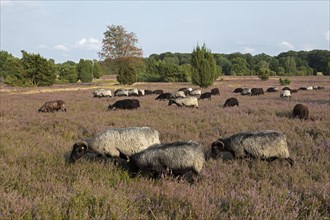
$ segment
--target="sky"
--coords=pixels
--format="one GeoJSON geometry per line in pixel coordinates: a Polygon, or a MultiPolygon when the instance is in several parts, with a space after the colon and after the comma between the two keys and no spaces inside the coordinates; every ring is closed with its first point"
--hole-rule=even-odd
{"type": "Polygon", "coordinates": [[[17,57],[21,58],[21,49],[31,53],[37,53],[48,59],[54,59],[56,63],[61,63],[69,60],[77,62],[81,59],[100,59],[98,53],[102,47],[102,42],[107,26],[116,25],[121,25],[129,32],[134,32],[139,42],[137,46],[142,48],[144,57],[154,54],[169,52],[191,53],[196,46],[205,44],[213,53],[223,53],[227,54],[236,52],[247,53],[254,55],[262,53],[275,56],[282,52],[293,50],[298,51],[303,50],[307,51],[315,49],[330,50],[329,42],[330,24],[330,0],[316,1],[317,0],[291,1],[278,0],[274,1],[261,0],[255,1],[220,1],[150,1],[92,1],[36,0],[32,1],[0,0],[0,16],[1,20],[0,49],[8,52],[17,57]]]}

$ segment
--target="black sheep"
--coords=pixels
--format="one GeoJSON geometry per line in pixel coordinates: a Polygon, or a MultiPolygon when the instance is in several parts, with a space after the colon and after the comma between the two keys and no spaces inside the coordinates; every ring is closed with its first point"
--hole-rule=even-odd
{"type": "Polygon", "coordinates": [[[237,106],[239,106],[239,102],[238,102],[237,98],[233,98],[235,97],[231,98],[230,98],[225,101],[224,106],[225,107],[232,107],[236,105],[237,106]]]}
{"type": "Polygon", "coordinates": [[[136,109],[140,107],[140,103],[139,100],[135,99],[122,99],[124,100],[119,100],[112,105],[109,105],[108,108],[109,110],[120,109],[136,109]]]}
{"type": "Polygon", "coordinates": [[[200,95],[202,96],[199,97],[199,101],[201,99],[207,99],[211,100],[211,96],[212,96],[211,92],[206,92],[200,95]]]}
{"type": "Polygon", "coordinates": [[[293,109],[293,113],[292,113],[294,118],[298,117],[299,119],[303,119],[307,120],[309,117],[309,111],[308,107],[302,104],[296,104],[293,109]]]}

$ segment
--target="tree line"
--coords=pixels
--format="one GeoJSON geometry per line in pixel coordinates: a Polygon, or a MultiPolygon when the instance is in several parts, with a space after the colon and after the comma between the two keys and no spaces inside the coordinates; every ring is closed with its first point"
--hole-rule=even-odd
{"type": "Polygon", "coordinates": [[[138,40],[134,32],[127,32],[123,26],[110,25],[104,33],[104,37],[101,51],[98,53],[101,61],[80,59],[78,63],[71,61],[58,64],[52,59],[47,60],[39,54],[32,54],[22,50],[22,59],[17,58],[5,51],[0,51],[0,76],[6,84],[14,86],[46,86],[58,83],[91,82],[94,78],[98,78],[104,74],[117,74],[117,81],[121,84],[132,84],[138,81],[153,82],[190,82],[201,87],[206,87],[212,85],[217,78],[222,75],[233,75],[237,76],[256,75],[262,80],[266,80],[271,76],[293,76],[298,75],[302,76],[313,75],[320,72],[325,75],[330,75],[330,50],[294,51],[290,51],[281,53],[277,56],[270,56],[264,53],[256,55],[236,53],[227,54],[213,53],[207,48],[205,44],[202,46],[197,45],[191,53],[173,53],[169,52],[158,54],[153,54],[146,58],[142,58],[142,49],[136,46],[138,40]]]}

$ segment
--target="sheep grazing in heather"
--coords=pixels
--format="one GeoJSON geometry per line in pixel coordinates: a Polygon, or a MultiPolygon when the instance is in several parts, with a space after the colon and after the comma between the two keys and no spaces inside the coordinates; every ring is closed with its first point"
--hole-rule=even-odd
{"type": "Polygon", "coordinates": [[[290,158],[287,144],[286,137],[282,132],[268,130],[266,131],[253,132],[249,132],[239,133],[225,138],[221,138],[216,141],[212,143],[211,157],[218,158],[221,154],[221,152],[227,152],[231,153],[234,157],[238,158],[242,158],[251,157],[257,159],[272,161],[276,159],[284,159],[289,162],[292,167],[295,162],[290,158]]]}
{"type": "Polygon", "coordinates": [[[313,86],[308,86],[307,89],[309,91],[313,90],[313,86]]]}
{"type": "Polygon", "coordinates": [[[211,94],[214,95],[220,95],[220,90],[218,88],[214,88],[212,89],[211,90],[211,94]]]}
{"type": "Polygon", "coordinates": [[[245,88],[244,88],[241,93],[241,95],[244,95],[242,96],[247,95],[251,95],[251,89],[245,88]]]}
{"type": "Polygon", "coordinates": [[[305,87],[301,87],[297,90],[302,90],[306,91],[308,89],[305,87]]]}
{"type": "Polygon", "coordinates": [[[185,96],[189,95],[190,90],[189,92],[188,88],[181,88],[177,91],[183,91],[185,95],[185,96]]]}
{"type": "Polygon", "coordinates": [[[284,87],[283,86],[282,91],[287,90],[291,91],[292,89],[288,87],[284,87]]]}
{"type": "Polygon", "coordinates": [[[161,174],[170,173],[176,175],[182,175],[190,171],[197,175],[199,175],[208,156],[208,154],[204,147],[200,144],[196,142],[192,141],[186,142],[178,142],[161,144],[157,144],[150,147],[138,153],[134,154],[130,157],[129,164],[131,172],[135,173],[140,170],[146,172],[151,173],[155,176],[160,176],[161,174]]]}
{"type": "Polygon", "coordinates": [[[251,94],[252,96],[256,96],[263,95],[264,94],[264,90],[261,88],[252,88],[251,90],[251,94]]]}
{"type": "Polygon", "coordinates": [[[306,121],[309,117],[309,111],[308,107],[302,104],[296,104],[293,109],[293,110],[292,114],[294,118],[305,119],[306,121]]]}
{"type": "Polygon", "coordinates": [[[285,98],[286,97],[290,98],[291,97],[291,93],[290,90],[283,90],[282,92],[281,90],[280,97],[285,98]]]}
{"type": "Polygon", "coordinates": [[[172,94],[172,98],[182,98],[186,97],[185,93],[183,92],[185,91],[178,91],[172,94]]]}
{"type": "Polygon", "coordinates": [[[145,93],[145,95],[149,95],[154,94],[152,90],[147,90],[146,88],[145,93]]]}
{"type": "Polygon", "coordinates": [[[271,87],[267,88],[266,92],[270,92],[268,93],[273,92],[277,92],[278,90],[278,88],[276,87],[271,87]]]}
{"type": "Polygon", "coordinates": [[[201,94],[201,90],[199,89],[195,89],[189,92],[190,96],[200,96],[201,94]]]}
{"type": "Polygon", "coordinates": [[[114,96],[128,96],[129,94],[128,95],[128,90],[124,89],[117,89],[116,91],[115,89],[114,96]]]}
{"type": "Polygon", "coordinates": [[[62,112],[66,112],[66,103],[62,100],[56,100],[54,101],[49,101],[44,103],[38,110],[38,112],[52,112],[61,110],[62,112]]]}
{"type": "Polygon", "coordinates": [[[107,89],[98,89],[94,91],[93,94],[94,97],[100,97],[98,98],[107,97],[112,97],[112,93],[111,90],[107,89]]]}
{"type": "Polygon", "coordinates": [[[168,100],[172,98],[172,94],[170,93],[162,93],[158,95],[155,99],[156,100],[168,100]]]}
{"type": "Polygon", "coordinates": [[[77,141],[73,146],[71,154],[69,160],[70,163],[73,163],[84,155],[88,153],[111,157],[115,158],[119,158],[127,159],[128,157],[145,149],[152,145],[160,143],[159,136],[159,132],[149,127],[131,127],[127,128],[110,128],[98,133],[94,136],[86,139],[77,141]]]}
{"type": "Polygon", "coordinates": [[[135,99],[122,99],[124,100],[119,100],[117,101],[113,104],[108,106],[108,110],[123,109],[127,109],[131,110],[132,109],[136,109],[140,107],[140,103],[139,100],[135,99]]]}
{"type": "Polygon", "coordinates": [[[207,99],[211,100],[212,93],[210,92],[204,92],[206,93],[202,93],[200,97],[198,98],[199,100],[203,99],[207,99]]]}
{"type": "Polygon", "coordinates": [[[239,106],[239,103],[237,98],[232,97],[232,98],[227,99],[224,104],[224,107],[228,107],[239,106]]]}
{"type": "Polygon", "coordinates": [[[138,89],[134,88],[135,89],[129,89],[128,92],[128,96],[139,96],[139,92],[138,89]]]}
{"type": "Polygon", "coordinates": [[[181,98],[171,99],[168,104],[169,106],[173,104],[175,104],[179,107],[194,107],[198,108],[198,101],[197,97],[184,97],[186,98],[181,98]]]}
{"type": "Polygon", "coordinates": [[[243,92],[243,88],[237,88],[232,92],[235,93],[239,93],[243,92]]]}
{"type": "Polygon", "coordinates": [[[145,94],[145,90],[143,89],[138,89],[138,96],[144,96],[145,94]]]}

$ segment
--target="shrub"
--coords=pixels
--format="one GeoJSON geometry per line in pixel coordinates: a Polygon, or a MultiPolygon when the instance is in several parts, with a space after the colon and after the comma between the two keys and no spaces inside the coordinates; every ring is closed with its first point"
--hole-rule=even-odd
{"type": "Polygon", "coordinates": [[[290,85],[291,81],[290,79],[286,78],[282,79],[281,77],[279,80],[280,84],[284,86],[285,85],[290,85]]]}

